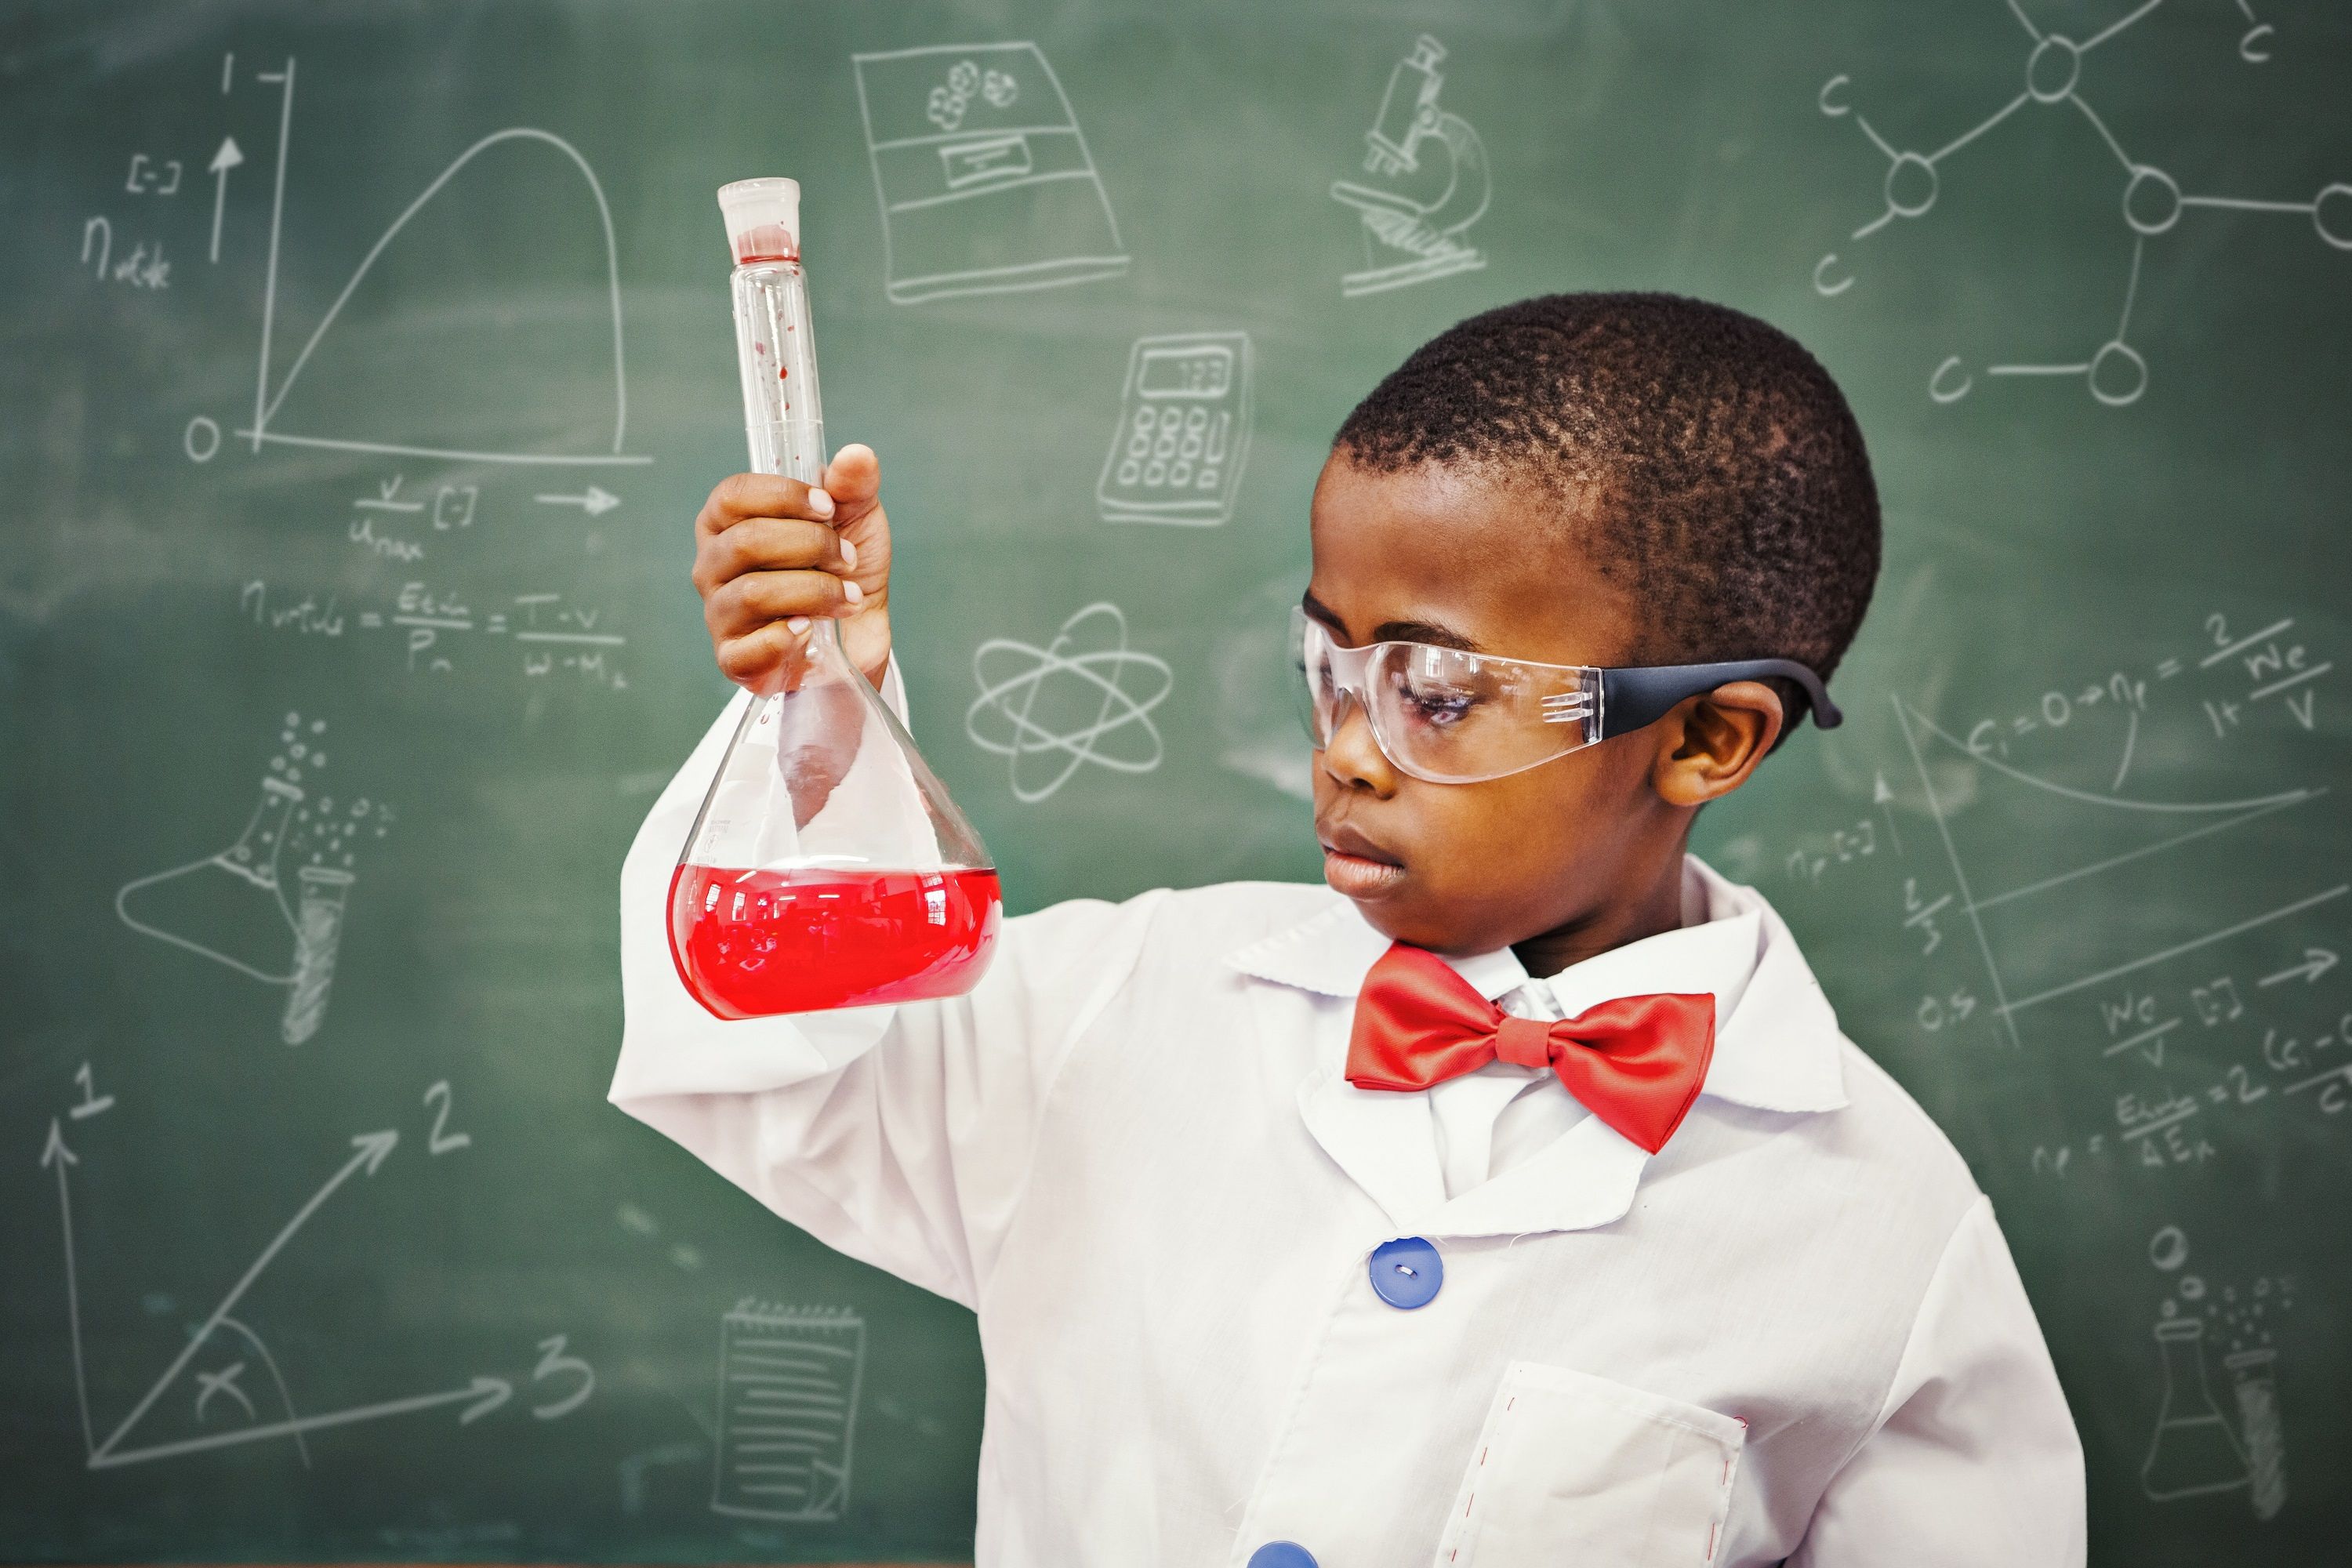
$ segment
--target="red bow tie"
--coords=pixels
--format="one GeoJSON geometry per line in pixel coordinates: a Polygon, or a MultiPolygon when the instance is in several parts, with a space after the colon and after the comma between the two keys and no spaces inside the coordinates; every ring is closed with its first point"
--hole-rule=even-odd
{"type": "Polygon", "coordinates": [[[1597,1005],[1571,1019],[1549,1023],[1509,1016],[1481,995],[1443,960],[1427,951],[1395,942],[1370,969],[1357,1003],[1345,1077],[1359,1089],[1416,1091],[1498,1060],[1552,1070],[1573,1096],[1609,1126],[1653,1154],[1664,1147],[1694,1103],[1706,1073],[1715,1041],[1715,997],[1710,994],[1660,994],[1623,996],[1597,1005]]]}

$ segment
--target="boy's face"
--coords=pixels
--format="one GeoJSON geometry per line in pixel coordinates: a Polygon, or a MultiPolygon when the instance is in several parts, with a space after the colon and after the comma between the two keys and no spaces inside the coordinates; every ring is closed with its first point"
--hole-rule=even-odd
{"type": "MultiPolygon", "coordinates": [[[[1432,784],[1404,774],[1379,751],[1360,708],[1351,703],[1327,748],[1314,753],[1314,806],[1328,881],[1386,936],[1443,952],[1469,953],[1520,943],[1542,933],[1612,921],[1629,900],[1659,900],[1662,866],[1679,873],[1679,848],[1690,813],[1662,799],[1652,783],[1660,744],[1649,731],[1619,737],[1502,778],[1471,784],[1432,784]]],[[[1345,647],[1385,640],[1427,641],[1545,663],[1608,667],[1636,662],[1642,610],[1622,581],[1602,574],[1553,496],[1434,464],[1390,474],[1363,470],[1336,451],[1321,473],[1311,505],[1312,571],[1306,607],[1345,647]]]]}

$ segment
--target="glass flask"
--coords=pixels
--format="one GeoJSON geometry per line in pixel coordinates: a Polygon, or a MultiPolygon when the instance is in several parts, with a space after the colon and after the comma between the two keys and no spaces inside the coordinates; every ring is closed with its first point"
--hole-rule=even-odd
{"type": "MultiPolygon", "coordinates": [[[[969,991],[983,973],[1003,917],[997,872],[978,837],[897,720],[847,656],[838,620],[817,619],[766,689],[753,691],[691,829],[670,884],[668,931],[673,959],[685,987],[718,1017],[732,1019],[948,996],[969,991]]],[[[816,484],[824,466],[823,426],[805,280],[800,259],[797,183],[786,178],[732,183],[718,194],[736,259],[731,285],[751,468],[816,484]]]]}

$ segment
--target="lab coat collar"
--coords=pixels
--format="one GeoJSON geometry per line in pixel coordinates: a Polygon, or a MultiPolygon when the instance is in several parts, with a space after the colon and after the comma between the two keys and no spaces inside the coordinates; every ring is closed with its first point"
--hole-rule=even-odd
{"type": "MultiPolygon", "coordinates": [[[[1676,988],[1721,976],[1717,1047],[1702,1095],[1784,1114],[1825,1111],[1845,1104],[1835,1017],[1785,925],[1759,894],[1729,883],[1693,858],[1686,864],[1707,921],[1603,954],[1551,977],[1563,1012],[1570,1016],[1610,996],[1676,988]],[[1738,944],[1753,944],[1753,965],[1741,963],[1738,944]]],[[[1297,1089],[1299,1110],[1312,1136],[1402,1229],[1426,1235],[1487,1236],[1589,1228],[1612,1223],[1627,1212],[1648,1155],[1595,1118],[1586,1118],[1536,1156],[1446,1201],[1426,1095],[1359,1090],[1343,1079],[1345,1034],[1339,1033],[1338,1057],[1317,1063],[1297,1089]]],[[[1331,904],[1300,923],[1231,952],[1227,962],[1254,978],[1335,998],[1352,998],[1390,941],[1364,921],[1352,904],[1334,893],[1331,904]]],[[[1526,983],[1527,972],[1508,949],[1448,963],[1491,1001],[1526,983]]]]}

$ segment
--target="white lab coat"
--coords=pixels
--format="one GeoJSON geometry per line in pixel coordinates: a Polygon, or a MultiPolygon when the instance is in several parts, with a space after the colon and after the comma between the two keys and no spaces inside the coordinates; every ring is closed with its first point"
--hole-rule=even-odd
{"type": "MultiPolygon", "coordinates": [[[[1889,1078],[1846,1039],[1787,929],[1759,896],[1696,868],[1712,917],[1756,914],[1760,950],[1727,1014],[1703,1093],[1674,1140],[1654,1158],[1587,1115],[1530,1155],[1448,1198],[1428,1096],[1356,1090],[1340,1077],[1355,992],[1387,942],[1326,888],[1249,883],[1059,905],[1011,921],[978,989],[952,1001],[722,1024],[677,981],[660,922],[666,881],[736,713],[729,710],[655,805],[622,871],[625,1037],[611,1098],[823,1242],[975,1310],[988,1373],[975,1553],[981,1568],[1241,1564],[1268,1541],[1297,1542],[1324,1568],[1498,1568],[1527,1563],[2063,1568],[2084,1561],[2082,1454],[2042,1338],[1987,1202],[1942,1134],[1889,1078]],[[1400,1311],[1370,1285],[1370,1249],[1402,1235],[1435,1243],[1444,1283],[1426,1307],[1400,1311]]],[[[1507,952],[1462,967],[1491,996],[1526,980],[1507,952]]],[[[1621,961],[1618,991],[1691,988],[1621,961]]]]}

